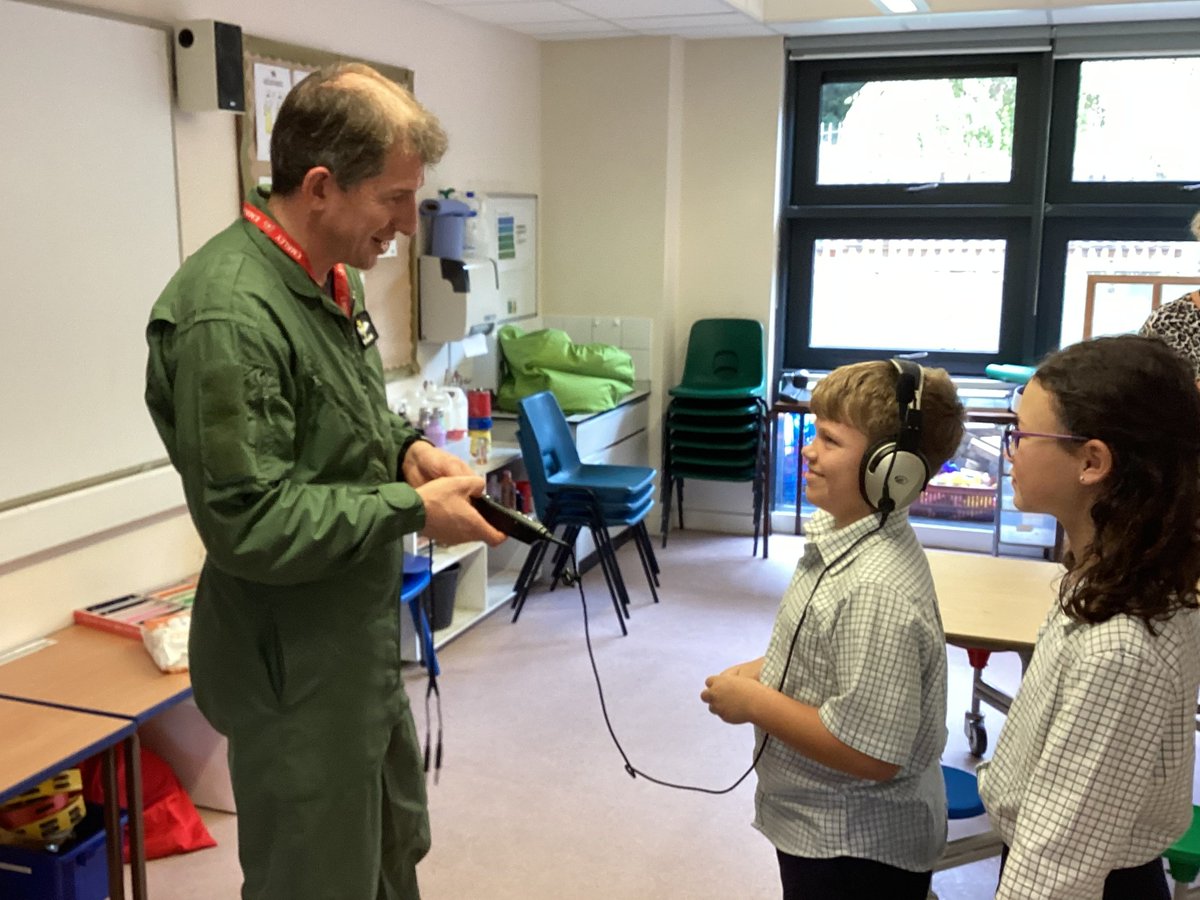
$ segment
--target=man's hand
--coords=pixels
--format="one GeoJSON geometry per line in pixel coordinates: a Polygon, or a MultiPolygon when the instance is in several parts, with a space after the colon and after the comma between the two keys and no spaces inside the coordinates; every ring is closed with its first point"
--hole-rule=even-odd
{"type": "Polygon", "coordinates": [[[409,446],[402,461],[402,475],[405,482],[414,488],[418,488],[438,478],[460,476],[478,477],[470,465],[457,456],[436,447],[424,440],[417,440],[409,446]]]}
{"type": "Polygon", "coordinates": [[[481,540],[491,546],[498,546],[507,537],[483,519],[470,502],[470,498],[482,494],[485,486],[484,480],[479,475],[436,477],[415,488],[425,506],[426,523],[422,533],[441,544],[450,545],[472,540],[481,540]]]}
{"type": "Polygon", "coordinates": [[[729,724],[741,724],[752,721],[754,705],[764,687],[757,679],[743,676],[727,670],[722,674],[708,677],[705,683],[707,688],[700,694],[700,699],[709,706],[709,711],[729,724]]]}

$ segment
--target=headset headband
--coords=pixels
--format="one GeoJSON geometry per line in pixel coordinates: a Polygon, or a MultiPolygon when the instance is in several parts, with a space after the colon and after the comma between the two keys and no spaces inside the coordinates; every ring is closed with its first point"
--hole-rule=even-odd
{"type": "Polygon", "coordinates": [[[923,391],[923,368],[912,360],[892,357],[891,362],[898,372],[896,389],[899,417],[899,428],[896,440],[896,449],[919,454],[920,431],[922,423],[921,407],[923,391]]]}

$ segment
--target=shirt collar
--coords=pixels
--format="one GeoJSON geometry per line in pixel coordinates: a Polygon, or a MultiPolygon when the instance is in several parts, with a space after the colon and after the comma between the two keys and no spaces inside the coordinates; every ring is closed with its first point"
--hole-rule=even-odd
{"type": "Polygon", "coordinates": [[[866,536],[877,530],[886,537],[894,536],[908,526],[908,510],[899,510],[888,515],[885,524],[880,529],[880,514],[876,513],[866,516],[842,528],[837,528],[834,517],[828,512],[819,509],[810,519],[804,529],[806,540],[805,556],[811,559],[819,559],[825,566],[836,560],[839,569],[850,564],[863,549],[866,536]]]}

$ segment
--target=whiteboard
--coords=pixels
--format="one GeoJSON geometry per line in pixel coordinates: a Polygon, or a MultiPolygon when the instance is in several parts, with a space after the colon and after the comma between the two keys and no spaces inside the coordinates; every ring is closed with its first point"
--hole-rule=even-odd
{"type": "Polygon", "coordinates": [[[0,0],[0,227],[0,292],[3,296],[0,357],[0,511],[34,499],[158,465],[166,456],[143,403],[146,350],[144,331],[151,305],[180,263],[168,34],[162,29],[8,0],[0,0]]]}

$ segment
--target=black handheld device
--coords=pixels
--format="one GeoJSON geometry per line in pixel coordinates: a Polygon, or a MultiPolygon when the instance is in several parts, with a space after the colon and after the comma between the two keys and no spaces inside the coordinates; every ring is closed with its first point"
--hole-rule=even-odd
{"type": "Polygon", "coordinates": [[[564,546],[568,546],[540,523],[525,515],[502,505],[484,493],[471,498],[472,505],[488,523],[508,536],[530,545],[535,544],[540,541],[548,541],[564,546]]]}

